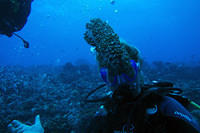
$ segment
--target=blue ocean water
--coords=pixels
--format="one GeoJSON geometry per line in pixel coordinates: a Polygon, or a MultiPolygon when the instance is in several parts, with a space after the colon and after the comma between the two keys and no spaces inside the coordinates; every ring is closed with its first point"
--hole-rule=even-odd
{"type": "Polygon", "coordinates": [[[69,61],[74,62],[79,59],[85,59],[95,64],[95,57],[91,54],[89,49],[90,47],[83,38],[83,34],[85,31],[85,25],[91,18],[100,18],[108,22],[119,36],[130,44],[135,46],[140,49],[141,53],[145,60],[152,61],[157,60],[190,63],[199,63],[200,61],[200,13],[200,1],[198,0],[147,0],[115,0],[115,4],[111,4],[109,0],[35,0],[32,4],[32,10],[27,23],[23,29],[17,33],[30,42],[30,49],[25,49],[22,43],[18,38],[14,37],[9,38],[5,36],[0,36],[0,42],[1,46],[0,51],[0,65],[29,65],[46,64],[61,65],[69,61]]]}
{"type": "MultiPolygon", "coordinates": [[[[183,96],[200,105],[200,77],[200,24],[200,0],[192,0],[188,1],[184,0],[34,0],[32,4],[32,9],[27,22],[23,29],[17,33],[30,43],[30,48],[24,48],[22,41],[18,38],[14,36],[9,38],[0,34],[0,102],[1,106],[0,111],[0,133],[9,133],[8,125],[14,120],[18,120],[25,124],[32,125],[36,115],[40,115],[43,128],[48,133],[87,133],[87,125],[91,123],[90,119],[97,113],[101,114],[106,113],[101,110],[98,113],[100,103],[89,104],[84,101],[88,99],[95,99],[112,93],[108,87],[102,88],[90,96],[88,94],[104,82],[102,80],[96,65],[87,64],[87,62],[94,64],[96,63],[95,57],[90,51],[90,47],[84,39],[84,34],[86,30],[85,26],[87,22],[94,18],[99,18],[107,22],[121,38],[131,45],[135,46],[139,49],[144,60],[142,71],[145,73],[143,77],[146,85],[162,81],[166,81],[171,83],[177,88],[183,90],[183,96]]],[[[194,107],[189,110],[197,119],[200,123],[200,111],[194,107]]],[[[14,129],[19,126],[13,125],[14,129]]]]}

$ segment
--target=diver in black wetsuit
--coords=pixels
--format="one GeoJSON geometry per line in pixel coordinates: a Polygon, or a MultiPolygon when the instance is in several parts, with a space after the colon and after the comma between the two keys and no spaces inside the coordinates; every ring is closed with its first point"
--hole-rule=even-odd
{"type": "MultiPolygon", "coordinates": [[[[112,94],[111,98],[107,97],[101,99],[106,99],[103,104],[97,112],[94,118],[90,122],[90,124],[86,132],[91,133],[111,133],[115,132],[140,133],[200,133],[200,129],[199,125],[192,115],[189,112],[186,108],[190,102],[187,98],[183,98],[175,93],[180,90],[172,87],[174,86],[161,87],[157,84],[158,86],[154,85],[154,87],[146,89],[146,88],[142,90],[141,94],[135,97],[131,94],[130,86],[125,84],[121,84],[116,91],[112,94]]],[[[88,101],[93,103],[93,99],[88,101]]],[[[94,100],[95,101],[99,100],[94,100]]]]}
{"type": "Polygon", "coordinates": [[[96,113],[96,116],[92,119],[90,123],[91,123],[87,129],[86,133],[110,133],[118,131],[118,132],[137,133],[170,133],[174,132],[179,133],[196,133],[200,132],[199,126],[197,122],[185,108],[182,104],[175,100],[171,94],[172,89],[173,85],[168,83],[166,86],[161,83],[157,83],[156,85],[146,87],[143,82],[143,78],[141,70],[142,60],[140,56],[139,51],[134,47],[130,46],[125,42],[120,41],[118,36],[108,24],[100,19],[93,19],[88,23],[86,25],[86,31],[84,37],[88,44],[92,45],[92,50],[95,51],[98,64],[102,79],[104,80],[106,84],[112,91],[109,96],[98,100],[88,100],[89,94],[86,98],[86,102],[98,102],[96,101],[104,102],[100,108],[96,113]]]}
{"type": "Polygon", "coordinates": [[[6,35],[6,36],[10,37],[13,35],[17,36],[18,37],[23,40],[24,46],[24,47],[28,48],[29,46],[28,42],[26,41],[21,37],[15,33],[13,33],[19,31],[23,28],[27,21],[27,19],[30,13],[31,9],[31,4],[33,0],[1,0],[0,3],[0,34],[6,35]]]}

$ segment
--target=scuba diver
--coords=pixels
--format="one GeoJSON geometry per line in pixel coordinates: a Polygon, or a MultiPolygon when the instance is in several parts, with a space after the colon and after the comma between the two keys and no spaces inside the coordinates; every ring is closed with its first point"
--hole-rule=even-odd
{"type": "MultiPolygon", "coordinates": [[[[140,133],[200,133],[200,128],[197,122],[187,109],[188,104],[192,104],[200,109],[200,106],[187,98],[181,96],[182,89],[174,88],[172,83],[155,81],[150,84],[144,84],[142,70],[141,72],[142,61],[139,50],[137,48],[130,46],[125,42],[121,41],[118,36],[108,24],[100,19],[93,19],[85,25],[87,30],[84,35],[84,39],[92,46],[91,50],[96,53],[96,58],[99,68],[100,74],[105,83],[90,92],[85,98],[85,102],[101,102],[102,104],[95,114],[93,118],[89,120],[89,125],[84,127],[87,129],[82,129],[82,132],[89,133],[140,133]],[[92,94],[104,87],[108,87],[110,90],[106,96],[98,99],[91,99],[92,94]]],[[[28,126],[16,120],[9,124],[9,127],[13,133],[30,133],[31,131],[35,133],[43,133],[44,129],[42,128],[39,116],[36,116],[36,121],[34,125],[28,126]]]]}
{"type": "Polygon", "coordinates": [[[142,70],[141,72],[142,61],[139,50],[134,47],[129,45],[125,42],[121,41],[118,36],[108,24],[100,19],[93,19],[88,23],[86,24],[85,41],[92,46],[92,50],[96,52],[96,58],[101,76],[105,83],[89,93],[84,102],[100,102],[102,104],[87,128],[87,133],[111,133],[115,132],[126,133],[170,133],[174,132],[179,133],[200,133],[200,128],[198,123],[186,108],[191,103],[200,109],[200,106],[186,98],[180,95],[182,90],[178,88],[174,88],[172,83],[155,81],[151,84],[148,85],[144,84],[142,70]],[[99,89],[100,89],[106,86],[111,90],[107,96],[97,99],[91,99],[90,96],[99,89]]]}
{"type": "Polygon", "coordinates": [[[6,35],[6,36],[10,37],[14,35],[21,39],[23,41],[24,45],[25,48],[29,48],[29,43],[20,36],[13,32],[15,32],[19,31],[23,28],[27,21],[27,19],[30,13],[31,9],[31,3],[34,1],[32,0],[1,0],[0,3],[0,34],[6,35]]]}

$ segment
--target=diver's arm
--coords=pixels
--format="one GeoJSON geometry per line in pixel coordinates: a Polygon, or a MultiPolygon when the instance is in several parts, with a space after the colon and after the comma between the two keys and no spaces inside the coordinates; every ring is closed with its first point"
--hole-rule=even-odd
{"type": "Polygon", "coordinates": [[[186,108],[182,106],[179,102],[172,98],[167,96],[164,96],[162,101],[161,102],[159,106],[159,109],[161,113],[164,117],[167,122],[168,130],[172,132],[175,131],[183,133],[200,133],[200,128],[199,124],[195,119],[189,112],[186,108]]]}

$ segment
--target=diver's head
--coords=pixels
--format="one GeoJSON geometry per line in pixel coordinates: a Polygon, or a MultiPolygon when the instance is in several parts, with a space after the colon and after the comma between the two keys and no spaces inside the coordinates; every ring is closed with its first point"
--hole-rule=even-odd
{"type": "Polygon", "coordinates": [[[137,96],[141,93],[135,91],[139,89],[136,89],[136,86],[133,86],[129,84],[120,84],[117,89],[113,92],[112,97],[115,101],[117,104],[122,104],[126,103],[131,102],[136,99],[137,99],[137,96]]]}

